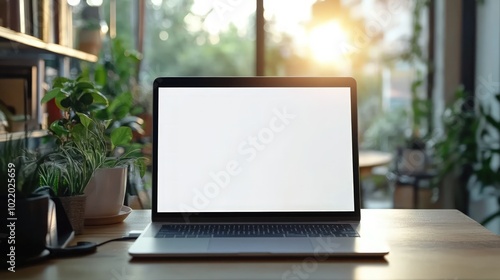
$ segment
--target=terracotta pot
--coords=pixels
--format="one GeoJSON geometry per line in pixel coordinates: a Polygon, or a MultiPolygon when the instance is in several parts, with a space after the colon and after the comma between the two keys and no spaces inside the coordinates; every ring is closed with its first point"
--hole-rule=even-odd
{"type": "Polygon", "coordinates": [[[100,30],[80,30],[79,32],[78,43],[78,49],[87,53],[89,53],[95,55],[99,55],[102,45],[102,34],[100,30]]]}

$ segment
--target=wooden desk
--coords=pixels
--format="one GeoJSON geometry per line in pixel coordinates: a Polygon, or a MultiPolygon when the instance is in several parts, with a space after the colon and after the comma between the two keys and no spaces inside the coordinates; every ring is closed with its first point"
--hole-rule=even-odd
{"type": "MultiPolygon", "coordinates": [[[[370,210],[362,210],[363,227],[360,234],[367,236],[372,228],[376,228],[387,241],[391,248],[389,255],[380,259],[335,258],[317,262],[314,258],[266,259],[249,258],[215,259],[168,259],[134,260],[126,252],[132,243],[126,241],[109,243],[99,248],[97,253],[82,257],[49,260],[40,264],[18,269],[16,273],[0,271],[0,279],[157,279],[355,279],[500,279],[500,237],[490,232],[471,219],[456,210],[370,210]]],[[[135,210],[123,223],[109,226],[87,227],[84,235],[78,236],[77,240],[101,242],[124,234],[130,230],[144,228],[150,219],[150,210],[135,210]]]]}

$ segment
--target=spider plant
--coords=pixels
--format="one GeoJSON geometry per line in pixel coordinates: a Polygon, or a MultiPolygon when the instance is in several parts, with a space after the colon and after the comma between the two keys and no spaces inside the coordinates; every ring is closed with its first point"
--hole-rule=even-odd
{"type": "Polygon", "coordinates": [[[1,185],[6,187],[1,189],[1,194],[6,196],[9,191],[7,182],[14,180],[15,191],[22,196],[26,197],[33,193],[36,188],[38,183],[36,168],[35,154],[26,150],[26,139],[14,139],[11,137],[5,141],[0,143],[0,181],[5,183],[1,185]]]}
{"type": "Polygon", "coordinates": [[[39,169],[40,185],[44,185],[51,186],[57,196],[71,196],[83,194],[84,190],[91,178],[95,170],[102,165],[105,159],[105,152],[106,150],[104,142],[99,140],[96,134],[89,132],[90,137],[80,139],[72,142],[68,142],[61,146],[54,152],[48,155],[39,169]]]}

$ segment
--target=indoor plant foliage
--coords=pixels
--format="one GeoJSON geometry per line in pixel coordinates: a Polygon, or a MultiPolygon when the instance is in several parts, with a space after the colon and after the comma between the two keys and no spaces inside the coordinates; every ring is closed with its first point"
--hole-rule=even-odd
{"type": "Polygon", "coordinates": [[[90,179],[95,169],[101,165],[106,155],[106,146],[98,130],[106,124],[93,122],[90,111],[107,106],[107,100],[97,89],[93,84],[87,81],[75,80],[64,78],[56,78],[52,88],[42,99],[42,103],[55,99],[56,104],[62,111],[62,118],[53,122],[50,126],[51,133],[57,138],[58,146],[54,152],[47,156],[40,169],[40,180],[42,185],[47,185],[53,188],[57,196],[71,196],[83,194],[83,190],[90,179]]]}
{"type": "Polygon", "coordinates": [[[60,77],[54,80],[53,87],[42,99],[42,104],[55,98],[55,103],[62,111],[63,117],[59,120],[54,121],[50,126],[50,130],[56,138],[59,145],[57,151],[49,155],[41,168],[41,185],[47,184],[53,188],[58,196],[69,196],[82,194],[94,171],[98,168],[123,166],[132,163],[139,167],[142,176],[145,170],[143,159],[133,156],[134,151],[118,156],[113,155],[116,147],[128,144],[132,138],[131,128],[125,127],[119,127],[113,130],[109,136],[105,132],[112,120],[101,120],[95,117],[96,112],[108,107],[108,100],[99,90],[95,84],[80,77],[74,80],[60,77]]]}
{"type": "Polygon", "coordinates": [[[142,106],[137,106],[135,101],[140,93],[136,78],[138,66],[141,59],[141,54],[136,51],[125,48],[123,41],[117,37],[108,41],[100,59],[96,64],[89,65],[85,64],[82,70],[82,76],[94,79],[101,88],[101,92],[109,101],[109,106],[102,110],[96,111],[96,118],[103,120],[113,120],[107,130],[109,132],[119,127],[124,126],[130,127],[133,131],[139,134],[144,134],[142,126],[143,120],[137,116],[143,112],[142,106]]]}
{"type": "MultiPolygon", "coordinates": [[[[0,198],[0,204],[3,208],[0,214],[2,225],[0,231],[0,251],[7,253],[13,250],[11,246],[15,246],[15,261],[20,264],[29,259],[34,258],[41,254],[45,248],[48,222],[49,196],[35,193],[38,186],[38,177],[36,157],[34,153],[26,149],[26,138],[16,139],[10,137],[5,141],[0,143],[0,180],[2,180],[0,198]],[[8,238],[15,232],[15,243],[10,242],[8,238]],[[8,219],[14,217],[17,219],[13,222],[8,219]],[[14,222],[15,228],[10,226],[14,222]]],[[[6,260],[12,260],[9,256],[3,255],[1,258],[3,265],[7,264],[6,260]]]]}
{"type": "MultiPolygon", "coordinates": [[[[141,60],[141,54],[135,50],[130,48],[122,38],[109,38],[104,42],[104,46],[97,63],[82,63],[82,76],[90,80],[94,80],[100,91],[109,100],[109,106],[103,109],[96,111],[95,117],[100,120],[112,120],[106,131],[107,135],[111,135],[115,129],[125,126],[130,128],[133,133],[133,140],[125,145],[121,145],[121,150],[128,152],[135,151],[133,155],[138,156],[143,156],[142,151],[150,140],[145,136],[145,128],[150,128],[151,124],[144,121],[143,116],[146,120],[150,119],[149,115],[144,113],[145,105],[137,102],[144,99],[144,92],[137,82],[139,65],[141,60]]],[[[129,194],[136,194],[138,189],[144,188],[136,167],[128,170],[127,188],[126,192],[129,194]]],[[[149,132],[147,136],[151,135],[149,132]]]]}
{"type": "Polygon", "coordinates": [[[84,194],[85,189],[89,183],[97,169],[108,167],[125,167],[131,164],[137,165],[142,172],[141,176],[145,171],[144,162],[142,158],[134,156],[133,151],[116,156],[115,147],[128,144],[132,138],[131,128],[125,127],[119,127],[114,129],[109,136],[106,131],[111,121],[98,119],[95,115],[97,111],[105,109],[109,105],[108,100],[99,90],[95,84],[80,77],[75,80],[61,77],[55,79],[51,90],[47,92],[42,101],[42,104],[54,99],[57,106],[62,112],[62,118],[53,122],[49,128],[53,136],[56,137],[58,146],[53,152],[45,156],[39,168],[40,184],[51,187],[56,195],[60,198],[74,229],[77,234],[82,232],[83,228],[86,204],[90,202],[84,194]]]}
{"type": "MultiPolygon", "coordinates": [[[[500,121],[496,120],[492,107],[496,103],[500,103],[500,93],[494,94],[488,103],[484,102],[471,96],[461,86],[456,93],[456,101],[446,109],[443,115],[444,136],[437,140],[434,147],[437,158],[442,159],[438,163],[439,169],[438,180],[440,184],[447,175],[456,175],[464,185],[460,188],[473,193],[486,194],[488,190],[496,197],[500,206],[500,167],[495,162],[494,158],[500,155],[499,141],[498,137],[500,130],[500,121]]],[[[485,225],[500,215],[500,210],[483,219],[481,223],[485,225]]]]}
{"type": "Polygon", "coordinates": [[[21,139],[15,140],[10,137],[7,141],[0,143],[0,181],[4,182],[1,195],[6,197],[9,179],[15,179],[15,188],[16,194],[25,197],[29,196],[34,192],[38,185],[37,167],[35,154],[25,149],[25,139],[21,139]],[[10,174],[9,170],[13,171],[16,173],[10,174]]]}

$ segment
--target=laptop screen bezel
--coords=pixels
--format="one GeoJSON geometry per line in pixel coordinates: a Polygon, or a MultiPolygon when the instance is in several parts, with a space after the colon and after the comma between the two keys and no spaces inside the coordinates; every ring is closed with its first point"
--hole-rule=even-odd
{"type": "Polygon", "coordinates": [[[162,77],[155,79],[153,85],[153,143],[152,166],[152,222],[182,223],[191,222],[201,223],[228,222],[316,222],[341,221],[360,221],[360,196],[359,173],[357,108],[357,100],[356,81],[350,77],[162,77]],[[354,211],[290,212],[207,212],[200,213],[184,212],[167,213],[158,212],[158,188],[158,120],[159,88],[180,87],[190,88],[209,87],[282,87],[330,87],[334,88],[347,87],[351,89],[351,112],[353,171],[354,211]]]}

